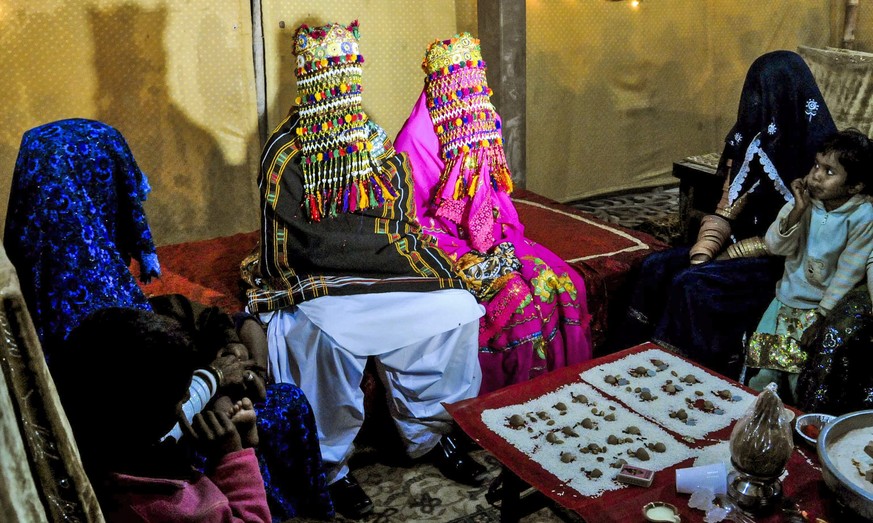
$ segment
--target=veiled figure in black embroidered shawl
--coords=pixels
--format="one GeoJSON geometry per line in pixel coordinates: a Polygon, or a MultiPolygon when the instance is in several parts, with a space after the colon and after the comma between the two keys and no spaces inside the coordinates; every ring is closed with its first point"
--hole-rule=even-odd
{"type": "Polygon", "coordinates": [[[725,180],[724,193],[714,213],[703,218],[697,242],[691,247],[681,247],[653,254],[644,260],[629,311],[629,324],[626,330],[638,337],[635,341],[648,337],[718,371],[737,376],[741,366],[745,335],[750,332],[775,294],[775,285],[783,270],[783,258],[768,255],[761,238],[782,206],[793,198],[789,188],[791,181],[809,172],[818,146],[837,129],[812,74],[800,55],[789,51],[775,51],[760,56],[749,68],[741,94],[736,122],[727,135],[718,170],[725,180]]]}

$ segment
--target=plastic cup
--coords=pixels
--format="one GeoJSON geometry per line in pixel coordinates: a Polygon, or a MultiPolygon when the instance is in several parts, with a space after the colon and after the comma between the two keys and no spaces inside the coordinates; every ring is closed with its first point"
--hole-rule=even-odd
{"type": "Polygon", "coordinates": [[[715,494],[726,494],[727,488],[727,470],[724,461],[712,464],[681,469],[676,469],[676,489],[678,493],[690,494],[697,490],[709,489],[715,494]]]}

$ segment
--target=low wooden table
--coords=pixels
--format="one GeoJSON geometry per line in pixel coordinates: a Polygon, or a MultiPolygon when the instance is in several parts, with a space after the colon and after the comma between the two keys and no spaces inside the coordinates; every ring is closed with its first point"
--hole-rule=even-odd
{"type": "MultiPolygon", "coordinates": [[[[656,473],[654,483],[649,487],[630,486],[616,490],[607,491],[595,497],[585,497],[561,482],[539,464],[513,446],[486,426],[481,417],[484,411],[523,403],[580,380],[579,374],[594,367],[612,362],[629,355],[651,349],[662,349],[652,342],[547,374],[527,382],[508,387],[483,396],[448,405],[447,409],[462,429],[480,445],[498,459],[503,465],[501,496],[501,521],[515,521],[532,511],[524,509],[519,497],[522,492],[531,486],[561,507],[578,515],[587,523],[622,523],[642,521],[641,509],[647,502],[662,501],[676,505],[684,522],[702,522],[705,514],[700,510],[688,508],[688,495],[677,494],[675,490],[675,469],[692,466],[693,459],[687,459],[656,473]]],[[[849,520],[832,506],[831,495],[821,478],[815,448],[799,443],[787,464],[788,475],[783,484],[784,496],[792,501],[797,510],[806,512],[807,521],[815,522],[817,517],[832,523],[849,520]]],[[[707,440],[728,440],[735,421],[728,426],[708,435],[707,440]]],[[[784,512],[779,511],[771,515],[755,518],[757,522],[791,521],[784,512]]],[[[701,371],[722,379],[737,387],[749,390],[734,381],[695,365],[701,371]]],[[[670,432],[679,438],[683,435],[670,432]]]]}

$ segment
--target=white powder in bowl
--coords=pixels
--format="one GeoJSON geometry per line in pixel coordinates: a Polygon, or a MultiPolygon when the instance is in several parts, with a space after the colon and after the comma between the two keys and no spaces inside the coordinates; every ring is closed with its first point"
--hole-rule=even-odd
{"type": "Polygon", "coordinates": [[[849,431],[840,439],[828,446],[828,455],[837,470],[857,486],[873,495],[873,483],[866,481],[863,472],[873,468],[873,459],[864,452],[864,447],[873,440],[873,427],[866,427],[849,431]]]}

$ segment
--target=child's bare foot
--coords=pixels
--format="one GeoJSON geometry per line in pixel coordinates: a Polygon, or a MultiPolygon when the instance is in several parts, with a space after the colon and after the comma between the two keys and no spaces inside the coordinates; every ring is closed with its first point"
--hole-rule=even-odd
{"type": "Polygon", "coordinates": [[[243,446],[250,447],[257,446],[259,440],[257,430],[257,416],[252,402],[249,398],[245,397],[233,404],[232,413],[230,417],[231,421],[235,424],[243,442],[243,446]]]}

